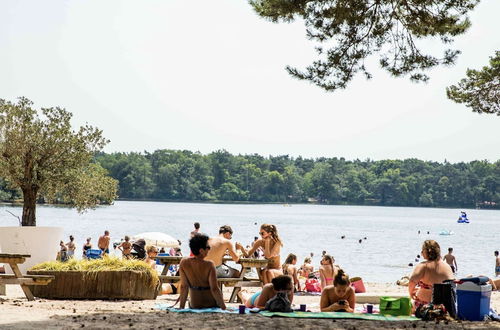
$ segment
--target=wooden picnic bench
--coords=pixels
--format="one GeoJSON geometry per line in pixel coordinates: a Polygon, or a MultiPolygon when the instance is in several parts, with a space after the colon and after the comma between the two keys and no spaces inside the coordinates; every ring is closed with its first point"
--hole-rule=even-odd
{"type": "Polygon", "coordinates": [[[51,282],[54,278],[54,276],[42,275],[23,275],[19,269],[18,264],[25,263],[26,259],[31,257],[31,255],[21,254],[0,253],[0,263],[9,264],[14,274],[0,274],[0,286],[3,286],[7,284],[15,284],[20,285],[27,299],[31,301],[35,299],[28,285],[46,285],[51,282]]]}
{"type": "MultiPolygon", "coordinates": [[[[233,291],[229,300],[230,303],[238,301],[237,293],[240,292],[242,287],[262,287],[263,285],[262,268],[266,267],[269,261],[265,259],[240,258],[238,263],[242,266],[239,277],[233,278],[218,278],[217,281],[222,291],[224,285],[228,287],[234,287],[233,291]],[[251,270],[253,267],[256,271],[258,278],[250,278],[244,275],[251,270]]],[[[170,266],[179,264],[183,257],[181,256],[159,256],[155,258],[164,266],[163,271],[159,277],[161,282],[168,283],[172,283],[180,281],[180,276],[169,276],[168,271],[170,266]]],[[[222,262],[232,261],[232,258],[224,257],[222,262]]]]}

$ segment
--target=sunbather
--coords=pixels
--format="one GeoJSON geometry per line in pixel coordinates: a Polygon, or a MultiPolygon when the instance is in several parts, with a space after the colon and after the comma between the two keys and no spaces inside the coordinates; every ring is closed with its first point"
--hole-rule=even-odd
{"type": "Polygon", "coordinates": [[[301,291],[301,285],[298,278],[298,271],[296,266],[297,260],[297,258],[295,254],[290,253],[287,257],[284,264],[282,266],[283,274],[291,277],[293,281],[294,285],[294,291],[301,291]]]}
{"type": "Polygon", "coordinates": [[[311,259],[310,257],[306,257],[304,260],[304,264],[301,267],[298,274],[307,279],[309,278],[309,274],[314,272],[314,267],[311,263],[311,259]]]}
{"type": "Polygon", "coordinates": [[[350,285],[350,281],[348,276],[341,268],[337,273],[333,281],[333,285],[326,286],[323,290],[321,295],[320,306],[321,312],[346,312],[353,313],[354,311],[356,299],[354,289],[350,285]]]}
{"type": "Polygon", "coordinates": [[[293,302],[293,289],[292,280],[290,276],[285,275],[281,275],[272,279],[272,283],[267,284],[263,286],[262,290],[257,292],[253,294],[249,293],[244,290],[240,291],[238,295],[245,306],[249,308],[255,308],[264,309],[267,301],[274,297],[278,292],[282,292],[286,291],[290,302],[293,302]]]}
{"type": "Polygon", "coordinates": [[[264,284],[270,283],[273,278],[282,274],[280,259],[280,250],[283,245],[275,225],[263,224],[260,228],[261,239],[257,240],[248,252],[240,243],[236,243],[236,248],[241,250],[246,257],[250,257],[260,246],[264,251],[264,256],[269,262],[267,266],[263,271],[263,278],[264,284]]]}
{"type": "Polygon", "coordinates": [[[427,240],[423,242],[422,251],[422,256],[426,261],[419,263],[415,268],[410,278],[408,288],[410,296],[414,301],[413,305],[415,309],[422,305],[426,304],[432,301],[432,289],[434,284],[441,283],[446,280],[453,280],[454,276],[452,270],[447,263],[441,260],[440,247],[436,241],[432,240],[427,240]]]}
{"type": "Polygon", "coordinates": [[[190,308],[204,308],[219,307],[222,309],[226,309],[222,293],[218,285],[216,275],[216,271],[213,261],[204,260],[210,249],[208,243],[209,237],[203,234],[199,234],[192,237],[189,242],[190,249],[194,257],[181,260],[179,269],[181,281],[180,300],[180,308],[184,309],[189,292],[190,300],[190,308]]]}
{"type": "Polygon", "coordinates": [[[319,270],[320,274],[321,286],[322,289],[329,285],[333,285],[333,281],[337,272],[337,268],[334,263],[334,259],[332,256],[328,255],[324,255],[321,261],[321,265],[319,270]]]}

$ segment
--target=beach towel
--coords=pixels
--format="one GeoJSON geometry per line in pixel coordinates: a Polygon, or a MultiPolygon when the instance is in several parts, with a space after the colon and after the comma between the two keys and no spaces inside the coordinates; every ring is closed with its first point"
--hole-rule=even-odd
{"type": "Polygon", "coordinates": [[[261,311],[259,314],[266,317],[277,317],[300,318],[306,318],[321,319],[325,318],[332,319],[359,319],[364,320],[387,321],[418,321],[419,319],[415,317],[411,316],[395,316],[376,314],[362,314],[354,313],[332,312],[319,312],[315,313],[309,312],[303,312],[283,313],[277,312],[261,311]]]}
{"type": "MultiPolygon", "coordinates": [[[[227,307],[226,311],[219,308],[213,308],[195,309],[187,308],[183,309],[173,308],[168,304],[156,304],[154,309],[162,310],[166,310],[170,312],[183,313],[220,313],[233,314],[237,314],[239,313],[239,309],[234,307],[227,307]]],[[[250,314],[250,310],[246,307],[245,314],[250,314]]]]}

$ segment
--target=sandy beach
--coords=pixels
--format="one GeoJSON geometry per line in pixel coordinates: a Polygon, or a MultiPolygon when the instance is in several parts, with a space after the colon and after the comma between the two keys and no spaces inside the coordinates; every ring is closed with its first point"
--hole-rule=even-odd
{"type": "MultiPolygon", "coordinates": [[[[89,301],[67,300],[52,300],[38,299],[33,302],[28,302],[19,286],[8,285],[7,290],[7,296],[0,296],[0,329],[38,329],[42,328],[57,329],[74,329],[78,328],[105,329],[199,329],[243,328],[247,329],[270,328],[288,329],[293,328],[315,329],[319,328],[340,329],[376,329],[380,328],[401,329],[422,328],[442,329],[483,329],[500,328],[500,322],[410,322],[389,322],[354,320],[297,319],[277,318],[269,318],[258,315],[212,314],[180,314],[156,309],[155,304],[161,304],[170,305],[176,301],[178,295],[171,295],[159,296],[156,300],[138,301],[89,301]]],[[[366,283],[369,295],[406,295],[406,288],[389,284],[366,283]]],[[[297,295],[294,299],[294,304],[307,304],[309,311],[319,311],[319,296],[297,295]]],[[[491,306],[500,311],[500,292],[492,292],[491,306]]],[[[231,288],[225,290],[224,295],[228,299],[231,288]]],[[[234,307],[238,304],[227,304],[234,307]]]]}

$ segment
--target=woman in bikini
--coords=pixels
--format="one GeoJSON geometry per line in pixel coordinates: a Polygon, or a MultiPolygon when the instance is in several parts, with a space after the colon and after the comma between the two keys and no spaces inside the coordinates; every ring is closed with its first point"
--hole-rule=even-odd
{"type": "Polygon", "coordinates": [[[301,291],[301,285],[298,278],[298,270],[296,266],[297,260],[297,258],[295,254],[290,253],[287,257],[284,264],[282,266],[282,270],[284,275],[289,275],[292,279],[294,284],[294,288],[295,292],[300,291],[301,291]]]}
{"type": "Polygon", "coordinates": [[[275,225],[267,224],[263,224],[260,228],[261,239],[255,241],[251,249],[248,252],[240,243],[236,243],[236,248],[242,251],[245,257],[251,257],[259,247],[263,249],[264,253],[264,258],[269,261],[267,267],[262,272],[264,285],[272,282],[270,281],[275,277],[283,274],[281,269],[280,258],[280,250],[283,245],[275,225]]]}
{"type": "Polygon", "coordinates": [[[244,290],[240,291],[238,295],[244,305],[249,308],[255,308],[264,309],[267,301],[274,297],[279,292],[286,292],[288,296],[289,301],[293,303],[293,286],[292,281],[290,276],[282,275],[272,278],[272,282],[263,286],[262,290],[257,292],[253,294],[249,293],[244,290]]]}
{"type": "Polygon", "coordinates": [[[333,285],[333,282],[335,277],[337,273],[337,268],[334,264],[335,259],[331,256],[326,254],[327,255],[324,255],[321,261],[321,265],[319,270],[320,274],[321,286],[322,289],[329,285],[333,285]]]}
{"type": "Polygon", "coordinates": [[[190,308],[199,309],[204,308],[219,307],[224,310],[226,309],[222,293],[218,285],[216,275],[216,271],[213,261],[204,260],[210,249],[208,242],[209,237],[203,234],[199,234],[192,237],[189,242],[190,249],[194,257],[182,259],[179,268],[181,282],[180,293],[180,308],[184,309],[189,292],[190,299],[189,304],[190,308]]]}
{"type": "Polygon", "coordinates": [[[346,312],[353,313],[354,311],[356,300],[354,288],[350,286],[350,280],[347,274],[346,275],[342,269],[339,269],[336,274],[333,282],[333,286],[328,286],[322,291],[320,303],[320,308],[321,312],[346,312]]]}
{"type": "Polygon", "coordinates": [[[92,244],[90,243],[91,239],[90,237],[86,239],[86,243],[84,244],[82,250],[83,248],[83,253],[82,258],[84,259],[88,259],[87,256],[87,251],[91,249],[92,248],[92,244]]]}
{"type": "Polygon", "coordinates": [[[314,267],[311,263],[311,259],[310,257],[306,257],[304,260],[304,264],[301,267],[299,271],[299,274],[303,277],[307,279],[309,278],[309,274],[314,272],[314,267]]]}
{"type": "Polygon", "coordinates": [[[410,277],[408,287],[410,296],[414,301],[413,305],[415,309],[422,305],[426,304],[432,301],[432,289],[434,284],[441,283],[446,280],[454,280],[454,276],[452,271],[448,264],[441,259],[439,244],[433,240],[427,240],[423,242],[422,251],[422,255],[425,260],[417,265],[410,277]]]}

